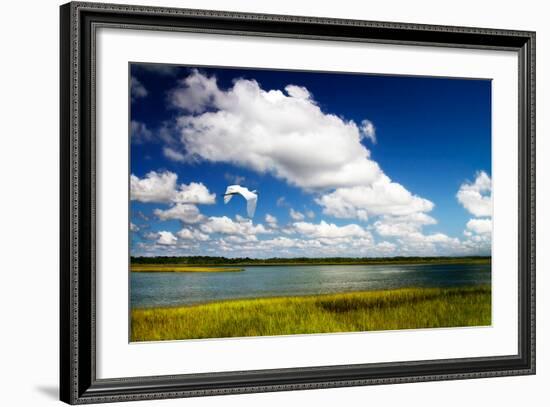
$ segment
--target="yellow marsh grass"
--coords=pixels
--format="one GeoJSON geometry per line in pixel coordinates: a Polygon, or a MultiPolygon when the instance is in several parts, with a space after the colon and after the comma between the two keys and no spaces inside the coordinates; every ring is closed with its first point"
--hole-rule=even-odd
{"type": "Polygon", "coordinates": [[[143,265],[131,265],[131,271],[134,272],[235,272],[242,271],[242,268],[234,267],[201,267],[181,265],[156,265],[158,264],[150,265],[143,265]]]}
{"type": "Polygon", "coordinates": [[[232,300],[191,306],[133,309],[131,320],[131,341],[146,341],[300,334],[448,327],[481,326],[491,325],[491,290],[489,285],[462,288],[410,288],[391,290],[322,295],[232,300]]]}

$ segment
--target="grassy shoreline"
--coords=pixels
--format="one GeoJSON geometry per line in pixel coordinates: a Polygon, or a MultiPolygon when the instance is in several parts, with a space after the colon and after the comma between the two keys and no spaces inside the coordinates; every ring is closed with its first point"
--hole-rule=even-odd
{"type": "Polygon", "coordinates": [[[393,290],[356,292],[320,295],[231,300],[188,306],[131,309],[131,341],[145,341],[283,335],[317,333],[344,332],[445,327],[486,326],[491,324],[491,285],[454,288],[406,288],[393,290]]]}
{"type": "Polygon", "coordinates": [[[222,266],[230,267],[233,266],[283,266],[326,265],[392,265],[396,264],[403,265],[434,264],[491,264],[491,257],[482,257],[478,256],[468,257],[424,257],[356,258],[272,258],[263,259],[243,258],[208,257],[206,256],[199,257],[131,257],[131,265],[151,265],[155,264],[205,267],[222,266]]]}
{"type": "Polygon", "coordinates": [[[215,266],[217,267],[200,266],[172,265],[150,264],[142,264],[136,265],[132,264],[131,267],[131,272],[239,272],[244,270],[238,267],[223,267],[215,266]]]}
{"type": "MultiPolygon", "coordinates": [[[[271,263],[267,262],[263,263],[259,262],[245,263],[247,262],[237,263],[199,263],[195,264],[175,263],[171,264],[153,263],[131,263],[131,271],[144,271],[139,269],[148,267],[155,268],[187,268],[191,269],[204,268],[209,268],[218,269],[222,268],[233,269],[224,271],[242,271],[242,267],[253,267],[264,266],[268,267],[277,266],[330,266],[361,265],[411,265],[448,264],[469,265],[473,264],[486,265],[491,265],[491,259],[448,259],[443,258],[435,260],[401,261],[402,260],[375,261],[326,262],[291,262],[271,263]]],[[[215,270],[205,270],[208,271],[217,271],[215,270]]]]}

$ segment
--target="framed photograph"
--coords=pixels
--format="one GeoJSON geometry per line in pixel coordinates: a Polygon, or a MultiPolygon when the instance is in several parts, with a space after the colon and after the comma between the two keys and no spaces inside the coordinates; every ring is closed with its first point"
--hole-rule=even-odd
{"type": "Polygon", "coordinates": [[[516,375],[535,374],[535,33],[519,31],[86,3],[61,5],[61,274],[60,279],[61,401],[75,404],[516,375]]]}

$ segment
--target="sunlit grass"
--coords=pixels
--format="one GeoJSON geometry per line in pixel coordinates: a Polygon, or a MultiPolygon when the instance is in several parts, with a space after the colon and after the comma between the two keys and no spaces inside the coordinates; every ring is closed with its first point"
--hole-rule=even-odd
{"type": "Polygon", "coordinates": [[[131,271],[134,272],[236,272],[244,270],[238,267],[206,267],[179,265],[144,264],[135,265],[131,265],[131,271]]]}
{"type": "Polygon", "coordinates": [[[322,295],[232,300],[191,306],[133,309],[131,320],[131,341],[143,341],[234,337],[320,333],[427,328],[478,326],[491,325],[491,290],[489,285],[463,288],[410,288],[391,290],[322,295]]]}

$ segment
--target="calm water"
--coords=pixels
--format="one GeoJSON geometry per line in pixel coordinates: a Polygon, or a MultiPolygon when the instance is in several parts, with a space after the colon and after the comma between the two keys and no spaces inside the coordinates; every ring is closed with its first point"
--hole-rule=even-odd
{"type": "Polygon", "coordinates": [[[392,265],[270,266],[245,267],[242,272],[174,273],[155,272],[151,273],[137,272],[131,273],[130,299],[132,307],[168,306],[209,302],[226,299],[315,294],[386,289],[405,287],[448,287],[491,283],[491,265],[442,264],[442,265],[392,265]]]}

